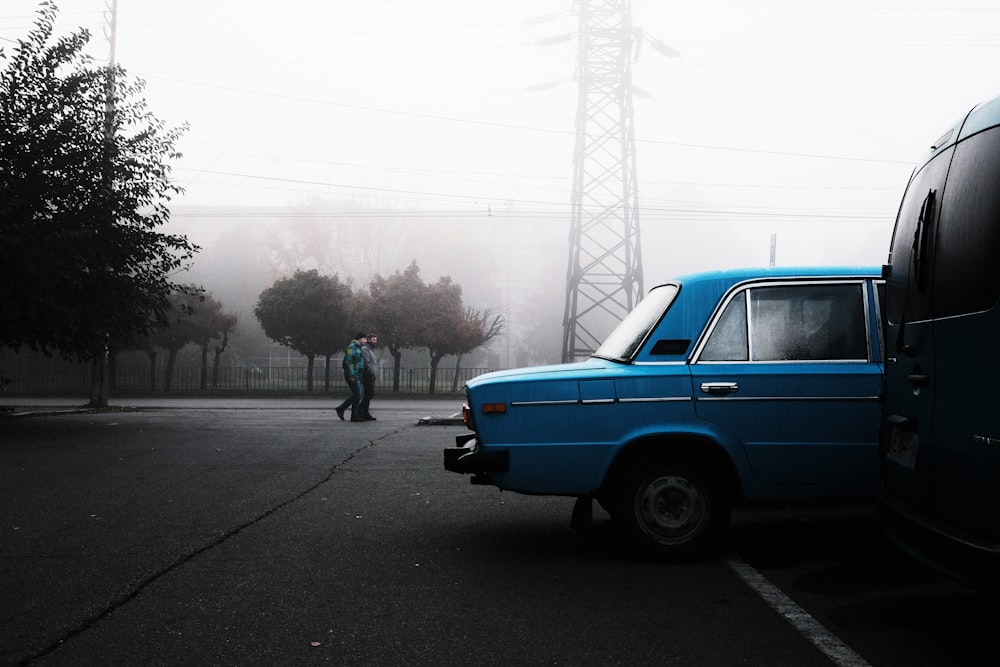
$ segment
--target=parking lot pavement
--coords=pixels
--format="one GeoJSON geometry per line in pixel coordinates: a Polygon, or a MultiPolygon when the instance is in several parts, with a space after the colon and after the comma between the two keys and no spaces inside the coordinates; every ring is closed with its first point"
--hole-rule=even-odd
{"type": "MultiPolygon", "coordinates": [[[[313,397],[263,398],[242,397],[238,398],[196,397],[151,397],[119,398],[110,400],[107,412],[138,410],[272,410],[281,409],[310,410],[329,410],[343,398],[338,395],[313,397]]],[[[44,415],[95,412],[99,411],[89,407],[86,399],[67,397],[6,397],[0,394],[0,416],[20,417],[44,415]]],[[[421,414],[427,423],[448,424],[457,425],[460,421],[462,400],[458,398],[393,399],[376,400],[373,409],[389,410],[392,414],[407,413],[421,414]]]]}
{"type": "Polygon", "coordinates": [[[569,529],[573,500],[500,493],[442,469],[442,452],[462,427],[420,423],[424,417],[454,410],[447,401],[383,401],[376,422],[353,424],[337,420],[331,402],[153,403],[130,410],[0,420],[0,663],[9,664],[435,664],[830,664],[832,660],[765,595],[755,572],[795,605],[794,617],[812,619],[867,664],[966,664],[991,646],[989,602],[920,570],[885,546],[870,512],[738,512],[728,552],[705,562],[669,565],[632,561],[621,549],[607,516],[599,511],[590,534],[569,529]]]}

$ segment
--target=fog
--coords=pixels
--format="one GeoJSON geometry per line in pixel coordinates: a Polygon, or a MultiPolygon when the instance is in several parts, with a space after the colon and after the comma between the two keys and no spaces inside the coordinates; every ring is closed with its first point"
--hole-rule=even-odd
{"type": "MultiPolygon", "coordinates": [[[[117,62],[146,81],[149,108],[170,126],[189,123],[172,174],[186,193],[172,202],[173,225],[204,248],[189,276],[241,309],[276,278],[297,268],[317,268],[350,279],[356,287],[417,262],[428,283],[446,274],[461,285],[468,305],[504,308],[511,335],[492,345],[495,364],[515,364],[524,345],[558,356],[567,264],[577,92],[575,76],[578,20],[570,0],[518,2],[426,0],[343,2],[300,0],[278,3],[249,0],[119,0],[115,48],[117,62]]],[[[798,0],[766,5],[706,0],[695,3],[631,2],[637,47],[632,67],[642,261],[646,288],[692,270],[768,264],[774,239],[776,265],[884,263],[895,213],[916,157],[961,113],[999,91],[981,63],[996,62],[1000,48],[1000,9],[990,0],[970,0],[952,8],[939,1],[905,0],[847,5],[837,0],[798,0]]],[[[60,31],[83,25],[94,35],[89,51],[100,61],[108,57],[104,0],[61,0],[60,31]]],[[[36,2],[6,0],[0,12],[0,44],[7,51],[30,27],[36,2]]]]}

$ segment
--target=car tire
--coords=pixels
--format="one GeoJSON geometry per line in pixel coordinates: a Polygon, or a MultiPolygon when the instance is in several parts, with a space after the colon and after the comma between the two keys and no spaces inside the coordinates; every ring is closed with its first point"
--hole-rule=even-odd
{"type": "Polygon", "coordinates": [[[715,547],[728,525],[731,509],[727,491],[722,479],[708,464],[693,458],[678,456],[637,459],[621,476],[615,486],[612,518],[625,541],[634,553],[643,559],[681,561],[702,557],[715,547]]]}

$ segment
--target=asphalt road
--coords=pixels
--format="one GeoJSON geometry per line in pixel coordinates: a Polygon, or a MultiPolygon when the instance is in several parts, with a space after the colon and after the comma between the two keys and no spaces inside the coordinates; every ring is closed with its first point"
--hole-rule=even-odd
{"type": "Polygon", "coordinates": [[[36,401],[0,421],[0,663],[33,665],[452,665],[938,665],[975,664],[993,648],[993,601],[919,569],[885,543],[870,508],[737,511],[729,544],[716,558],[696,564],[660,565],[632,561],[619,547],[607,515],[597,512],[593,532],[579,535],[568,527],[573,500],[504,494],[443,470],[441,450],[464,428],[447,423],[457,406],[453,401],[375,401],[379,421],[357,424],[337,420],[331,400],[131,400],[130,409],[97,413],[76,410],[64,401],[36,401]],[[444,424],[418,424],[427,416],[445,418],[444,424]]]}

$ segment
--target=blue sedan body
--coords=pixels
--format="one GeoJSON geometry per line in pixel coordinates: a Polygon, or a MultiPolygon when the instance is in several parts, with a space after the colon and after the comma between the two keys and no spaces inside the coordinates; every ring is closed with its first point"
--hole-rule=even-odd
{"type": "Polygon", "coordinates": [[[494,372],[476,377],[467,384],[466,422],[472,432],[459,437],[455,447],[445,449],[445,468],[473,475],[473,482],[524,493],[598,498],[608,508],[626,468],[668,460],[675,455],[697,464],[726,494],[715,505],[726,512],[736,502],[869,500],[878,486],[878,436],[883,369],[879,297],[882,281],[877,267],[728,270],[689,275],[654,288],[588,361],[494,372]]]}

